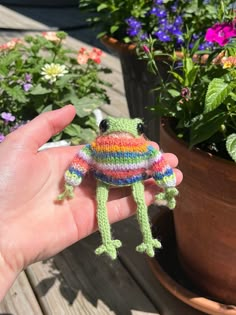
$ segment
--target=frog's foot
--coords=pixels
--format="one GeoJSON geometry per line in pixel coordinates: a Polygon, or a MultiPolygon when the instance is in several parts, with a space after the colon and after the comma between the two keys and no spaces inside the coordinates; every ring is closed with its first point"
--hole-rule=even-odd
{"type": "Polygon", "coordinates": [[[175,188],[167,188],[164,192],[160,193],[156,196],[156,201],[158,205],[164,205],[168,207],[170,208],[168,209],[174,209],[176,205],[176,201],[175,198],[178,194],[179,193],[177,189],[175,188]]]}
{"type": "Polygon", "coordinates": [[[141,244],[136,247],[136,251],[143,253],[144,251],[148,256],[153,257],[154,257],[155,253],[155,248],[159,249],[160,248],[162,247],[161,242],[159,240],[155,239],[151,239],[150,241],[141,243],[141,244]]]}
{"type": "Polygon", "coordinates": [[[117,258],[117,248],[119,248],[123,245],[122,244],[120,240],[111,240],[101,245],[95,250],[95,252],[97,255],[101,255],[101,254],[105,253],[110,256],[113,260],[117,258]]]}
{"type": "Polygon", "coordinates": [[[74,196],[74,187],[68,184],[65,184],[64,192],[59,195],[58,194],[57,200],[61,201],[67,198],[73,198],[74,196]]]}

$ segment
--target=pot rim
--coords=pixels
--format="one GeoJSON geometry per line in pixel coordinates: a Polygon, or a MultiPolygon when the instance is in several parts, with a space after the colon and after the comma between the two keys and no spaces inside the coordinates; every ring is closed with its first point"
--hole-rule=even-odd
{"type": "Polygon", "coordinates": [[[167,135],[175,140],[181,147],[190,152],[197,155],[202,158],[211,160],[217,163],[224,163],[228,165],[230,167],[235,167],[236,165],[236,163],[232,161],[225,159],[221,157],[216,156],[208,152],[204,151],[197,147],[194,147],[190,149],[185,141],[177,137],[170,125],[171,118],[166,117],[161,119],[161,128],[165,131],[167,135]]]}
{"type": "MultiPolygon", "coordinates": [[[[136,49],[137,45],[133,43],[125,43],[109,35],[103,35],[100,39],[102,43],[106,46],[111,49],[119,52],[120,53],[129,53],[136,54],[136,49]]],[[[207,60],[208,56],[207,54],[199,57],[199,55],[194,55],[193,59],[197,62],[200,57],[200,62],[204,64],[207,60]]],[[[169,55],[167,54],[163,53],[163,55],[159,54],[161,55],[154,57],[158,60],[167,60],[171,58],[167,56],[169,55]]],[[[178,59],[182,59],[183,55],[182,51],[175,51],[175,53],[178,58],[178,59]]]]}

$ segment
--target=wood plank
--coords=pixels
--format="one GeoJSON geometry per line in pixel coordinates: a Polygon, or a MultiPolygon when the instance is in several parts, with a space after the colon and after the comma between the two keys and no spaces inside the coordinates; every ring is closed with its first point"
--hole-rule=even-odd
{"type": "MultiPolygon", "coordinates": [[[[147,256],[144,254],[137,253],[135,250],[136,246],[141,243],[141,235],[136,218],[132,217],[117,224],[115,228],[114,234],[123,234],[123,246],[119,253],[119,257],[130,273],[144,291],[149,298],[162,315],[168,314],[169,315],[181,315],[185,314],[198,315],[204,315],[205,313],[195,310],[179,300],[167,291],[159,282],[155,277],[150,268],[147,256]]],[[[152,217],[159,211],[157,207],[153,206],[150,210],[150,217],[152,217]]]]}
{"type": "Polygon", "coordinates": [[[34,264],[27,269],[27,273],[29,277],[37,295],[40,302],[45,315],[51,315],[55,314],[66,315],[93,315],[97,314],[102,315],[115,315],[102,301],[98,301],[97,306],[93,306],[82,293],[82,290],[76,290],[66,282],[63,275],[61,271],[57,269],[54,262],[54,258],[50,259],[45,262],[39,262],[34,264]]]}
{"type": "Polygon", "coordinates": [[[44,315],[43,314],[34,294],[32,289],[25,274],[25,272],[21,272],[17,279],[5,297],[0,304],[0,314],[4,315],[27,315],[44,315]]]}
{"type": "Polygon", "coordinates": [[[0,5],[0,16],[5,18],[0,18],[0,27],[18,28],[23,29],[21,28],[30,29],[48,29],[48,26],[45,25],[21,14],[9,9],[6,7],[2,5],[0,5]]]}
{"type": "Polygon", "coordinates": [[[96,233],[91,236],[83,240],[72,246],[53,258],[50,262],[45,264],[39,263],[28,268],[28,274],[35,288],[35,291],[40,301],[45,314],[52,314],[53,309],[57,310],[61,307],[65,308],[67,314],[78,314],[81,304],[78,297],[80,291],[93,306],[98,308],[100,301],[116,314],[120,315],[130,314],[131,310],[143,311],[146,312],[157,313],[157,309],[152,304],[132,278],[127,271],[119,261],[120,260],[112,261],[107,257],[97,257],[94,253],[94,249],[98,246],[100,236],[96,233]]]}

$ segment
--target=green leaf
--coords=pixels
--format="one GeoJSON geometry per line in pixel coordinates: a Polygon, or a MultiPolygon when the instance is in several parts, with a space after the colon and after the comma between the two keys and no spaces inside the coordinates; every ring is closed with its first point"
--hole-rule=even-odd
{"type": "Polygon", "coordinates": [[[180,96],[180,92],[177,90],[173,89],[169,89],[168,92],[173,98],[176,97],[180,96]]]}
{"type": "Polygon", "coordinates": [[[79,137],[80,135],[81,129],[79,125],[75,124],[71,123],[73,124],[68,125],[64,130],[64,134],[65,133],[70,136],[73,137],[79,137]]]}
{"type": "Polygon", "coordinates": [[[43,87],[42,86],[41,84],[37,84],[36,86],[31,88],[30,90],[30,94],[33,95],[40,95],[47,94],[51,92],[51,90],[43,87]]]}
{"type": "Polygon", "coordinates": [[[111,34],[115,33],[119,28],[119,26],[115,25],[113,25],[110,29],[111,34]]]}
{"type": "Polygon", "coordinates": [[[226,117],[224,112],[223,112],[216,110],[198,116],[200,117],[198,118],[192,125],[190,129],[190,147],[192,147],[195,145],[208,139],[217,132],[220,128],[220,127],[224,122],[226,117]]]}
{"type": "Polygon", "coordinates": [[[81,143],[90,143],[94,140],[96,136],[96,132],[90,128],[85,128],[81,129],[80,137],[81,139],[81,143]]]}
{"type": "Polygon", "coordinates": [[[27,97],[26,97],[24,92],[21,86],[17,85],[19,86],[11,87],[12,88],[8,87],[4,87],[4,89],[7,93],[8,95],[12,97],[12,99],[13,99],[21,103],[26,103],[27,101],[27,97]]]}
{"type": "Polygon", "coordinates": [[[101,12],[100,11],[107,8],[108,7],[106,3],[101,3],[97,8],[97,12],[101,12]]]}
{"type": "Polygon", "coordinates": [[[70,80],[75,79],[80,77],[80,75],[76,74],[67,74],[65,75],[56,81],[56,85],[57,87],[62,88],[66,86],[70,80]]]}
{"type": "Polygon", "coordinates": [[[81,118],[88,116],[93,112],[93,110],[97,108],[103,104],[103,101],[95,98],[93,99],[89,97],[84,97],[79,99],[74,95],[70,97],[70,100],[74,106],[75,106],[77,115],[81,118]]]}
{"type": "Polygon", "coordinates": [[[226,148],[228,152],[232,159],[236,162],[236,134],[234,134],[236,133],[232,134],[227,137],[226,144],[226,148]]]}
{"type": "Polygon", "coordinates": [[[170,71],[170,73],[181,83],[179,84],[183,84],[184,80],[177,72],[170,71]]]}
{"type": "MultiPolygon", "coordinates": [[[[46,112],[53,110],[53,106],[54,105],[50,104],[48,105],[42,109],[41,113],[46,112]]],[[[44,104],[44,106],[45,106],[45,105],[44,104]]]]}
{"type": "Polygon", "coordinates": [[[215,109],[220,105],[222,104],[232,90],[233,86],[230,84],[225,82],[223,78],[215,78],[209,83],[208,87],[205,100],[205,112],[209,112],[215,109]]]}

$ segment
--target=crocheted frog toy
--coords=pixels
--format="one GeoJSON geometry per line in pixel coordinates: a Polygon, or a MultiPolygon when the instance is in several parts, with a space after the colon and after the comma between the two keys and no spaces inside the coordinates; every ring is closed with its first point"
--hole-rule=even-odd
{"type": "Polygon", "coordinates": [[[59,201],[65,198],[73,198],[74,192],[74,188],[80,184],[85,174],[90,170],[93,174],[97,181],[96,197],[97,201],[97,219],[102,241],[102,245],[97,248],[95,253],[99,255],[103,253],[107,254],[114,260],[117,256],[117,249],[122,246],[120,240],[113,240],[107,213],[106,205],[108,198],[109,188],[113,186],[120,187],[131,186],[133,197],[137,205],[137,217],[143,237],[143,242],[135,249],[139,252],[145,252],[152,258],[155,253],[155,248],[160,248],[161,244],[158,240],[153,238],[149,222],[148,211],[144,197],[144,186],[143,181],[149,177],[153,177],[157,184],[162,188],[163,192],[158,193],[156,198],[161,204],[165,203],[170,209],[174,208],[176,203],[175,198],[178,194],[176,187],[176,179],[173,170],[164,159],[162,154],[152,142],[147,140],[143,135],[144,129],[142,120],[138,119],[118,118],[109,117],[101,121],[100,126],[100,134],[92,144],[88,144],[79,150],[65,174],[65,189],[63,193],[58,196],[59,201]]]}

